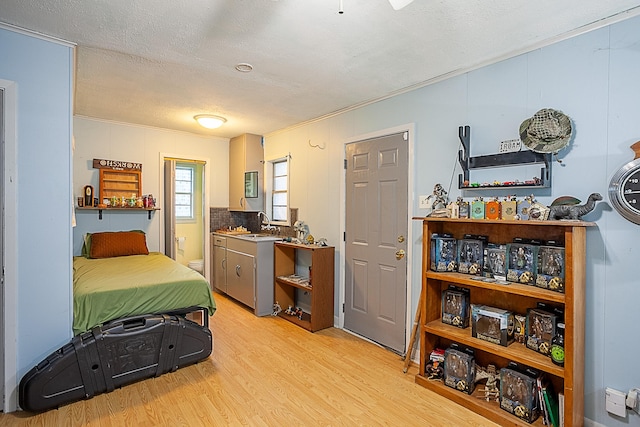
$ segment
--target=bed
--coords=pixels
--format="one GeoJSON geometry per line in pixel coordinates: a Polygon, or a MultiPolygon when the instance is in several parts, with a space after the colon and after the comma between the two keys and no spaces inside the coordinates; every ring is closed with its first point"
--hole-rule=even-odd
{"type": "Polygon", "coordinates": [[[215,312],[216,306],[207,281],[202,275],[158,252],[149,252],[146,245],[146,235],[142,231],[114,232],[93,233],[86,236],[82,256],[74,257],[73,264],[73,283],[74,309],[73,331],[75,336],[113,319],[145,314],[170,312],[181,309],[196,307],[207,310],[209,317],[215,312]]]}
{"type": "Polygon", "coordinates": [[[147,251],[145,234],[140,231],[92,233],[86,237],[82,255],[73,258],[73,337],[70,342],[52,353],[23,376],[19,386],[19,404],[25,410],[35,412],[49,410],[74,401],[88,398],[143,379],[161,375],[208,358],[213,349],[212,334],[208,327],[208,317],[214,314],[216,307],[208,283],[202,275],[160,253],[147,251]],[[203,324],[189,320],[188,313],[203,311],[203,324]]]}

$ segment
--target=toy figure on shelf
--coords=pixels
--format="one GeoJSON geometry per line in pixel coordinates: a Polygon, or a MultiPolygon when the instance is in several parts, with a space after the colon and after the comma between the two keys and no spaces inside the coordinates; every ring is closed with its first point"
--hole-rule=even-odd
{"type": "Polygon", "coordinates": [[[484,398],[487,402],[493,399],[497,402],[499,399],[498,374],[495,365],[490,364],[485,368],[478,366],[476,368],[476,382],[486,378],[486,381],[484,389],[480,389],[484,394],[484,398]]]}
{"type": "Polygon", "coordinates": [[[294,225],[294,229],[296,232],[297,238],[300,243],[305,242],[306,238],[309,233],[309,227],[303,221],[297,220],[294,225]]]}
{"type": "Polygon", "coordinates": [[[273,306],[273,309],[272,316],[276,316],[282,311],[281,307],[277,301],[276,301],[273,306]]]}
{"type": "Polygon", "coordinates": [[[448,217],[447,206],[447,191],[445,191],[442,185],[438,183],[434,187],[433,194],[428,198],[432,199],[432,210],[429,216],[436,217],[448,217]]]}
{"type": "Polygon", "coordinates": [[[592,193],[588,198],[587,203],[582,205],[578,204],[580,201],[573,197],[562,197],[555,200],[550,207],[549,220],[560,220],[564,219],[569,220],[578,220],[583,216],[590,212],[595,208],[596,202],[603,199],[599,193],[592,193]]]}
{"type": "Polygon", "coordinates": [[[426,366],[426,370],[429,380],[442,380],[444,373],[443,367],[441,362],[437,360],[431,360],[426,366]]]}
{"type": "Polygon", "coordinates": [[[283,312],[286,314],[291,316],[295,315],[295,311],[293,307],[290,304],[287,309],[283,312]]]}

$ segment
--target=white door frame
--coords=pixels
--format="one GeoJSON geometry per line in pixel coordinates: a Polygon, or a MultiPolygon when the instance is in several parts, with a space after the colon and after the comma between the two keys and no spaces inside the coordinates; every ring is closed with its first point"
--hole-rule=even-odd
{"type": "MultiPolygon", "coordinates": [[[[393,134],[408,132],[408,154],[407,183],[408,191],[407,198],[408,208],[407,212],[411,214],[415,197],[414,182],[414,165],[415,123],[402,125],[352,137],[344,141],[342,148],[343,163],[346,159],[346,145],[364,140],[382,137],[393,134]]],[[[413,243],[412,239],[414,222],[408,219],[406,262],[407,268],[407,292],[406,299],[407,303],[406,318],[406,333],[405,342],[409,343],[412,323],[411,309],[412,305],[412,261],[413,243]]],[[[346,243],[342,237],[340,243],[339,270],[339,296],[338,327],[344,329],[344,312],[342,308],[345,303],[345,286],[346,243]]],[[[340,195],[340,236],[344,236],[346,231],[346,169],[343,167],[341,176],[340,195]]]]}
{"type": "MultiPolygon", "coordinates": [[[[165,158],[191,160],[204,162],[203,193],[203,233],[204,231],[203,242],[204,246],[203,251],[203,270],[205,278],[211,286],[212,281],[210,267],[211,269],[210,256],[210,238],[211,234],[206,227],[210,227],[210,187],[210,169],[212,165],[209,158],[187,155],[189,156],[161,152],[159,155],[159,184],[162,189],[157,197],[157,206],[164,206],[164,166],[165,158]]],[[[165,215],[163,210],[160,210],[159,233],[159,238],[160,252],[165,253],[165,215]]]]}
{"type": "Polygon", "coordinates": [[[0,79],[0,86],[4,91],[4,125],[5,141],[4,162],[3,166],[4,174],[4,198],[5,216],[4,245],[2,249],[5,267],[4,278],[4,307],[0,307],[3,316],[4,332],[3,353],[0,357],[4,358],[2,365],[4,369],[4,382],[1,386],[3,390],[3,411],[7,413],[17,410],[17,389],[18,385],[17,372],[17,285],[18,281],[17,250],[17,186],[17,90],[15,82],[0,79]]]}

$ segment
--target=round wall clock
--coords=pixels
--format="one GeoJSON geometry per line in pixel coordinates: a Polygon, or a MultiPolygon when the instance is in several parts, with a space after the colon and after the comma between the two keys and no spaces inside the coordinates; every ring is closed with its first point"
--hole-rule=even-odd
{"type": "Polygon", "coordinates": [[[614,208],[626,219],[636,224],[640,224],[640,140],[631,146],[635,153],[635,159],[621,167],[613,176],[610,182],[609,189],[609,198],[614,208]]]}

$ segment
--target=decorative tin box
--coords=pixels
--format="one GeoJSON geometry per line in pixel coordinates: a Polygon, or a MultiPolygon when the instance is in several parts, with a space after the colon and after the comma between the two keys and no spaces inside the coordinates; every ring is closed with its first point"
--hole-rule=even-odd
{"type": "Polygon", "coordinates": [[[521,367],[511,361],[508,366],[500,370],[500,407],[504,410],[529,423],[534,421],[540,416],[540,407],[538,399],[537,384],[538,372],[528,367],[521,367]]]}
{"type": "Polygon", "coordinates": [[[528,220],[529,218],[529,208],[531,207],[532,199],[533,201],[533,196],[529,196],[524,199],[525,200],[519,201],[517,203],[517,214],[519,219],[522,220],[528,220]]]}
{"type": "Polygon", "coordinates": [[[442,292],[442,322],[451,325],[461,328],[467,328],[469,325],[469,313],[470,293],[469,289],[452,286],[448,286],[450,287],[442,292]]]}
{"type": "Polygon", "coordinates": [[[445,352],[444,383],[448,386],[468,394],[473,393],[476,368],[473,350],[463,347],[453,343],[445,352]]]}
{"type": "Polygon", "coordinates": [[[501,215],[503,220],[515,220],[517,213],[517,202],[515,198],[506,198],[501,204],[501,215]]]}
{"type": "Polygon", "coordinates": [[[507,245],[507,261],[508,265],[507,272],[507,280],[513,282],[532,285],[535,283],[535,276],[537,264],[538,245],[522,243],[511,243],[507,245]]]}
{"type": "Polygon", "coordinates": [[[481,197],[479,197],[472,201],[471,203],[470,210],[471,208],[470,217],[473,219],[484,219],[485,217],[485,204],[481,197]]]}
{"type": "Polygon", "coordinates": [[[485,209],[485,219],[496,220],[501,219],[501,204],[497,197],[486,202],[485,209]]]}
{"type": "Polygon", "coordinates": [[[544,245],[539,248],[538,253],[537,268],[535,285],[539,287],[563,293],[564,289],[565,261],[565,251],[563,247],[544,245]]]}
{"type": "Polygon", "coordinates": [[[457,240],[449,234],[432,234],[431,239],[431,270],[442,272],[452,272],[457,270],[457,240]]]}
{"type": "Polygon", "coordinates": [[[484,305],[472,304],[472,336],[479,339],[504,346],[508,346],[514,339],[514,316],[512,312],[502,309],[484,305]]]}

